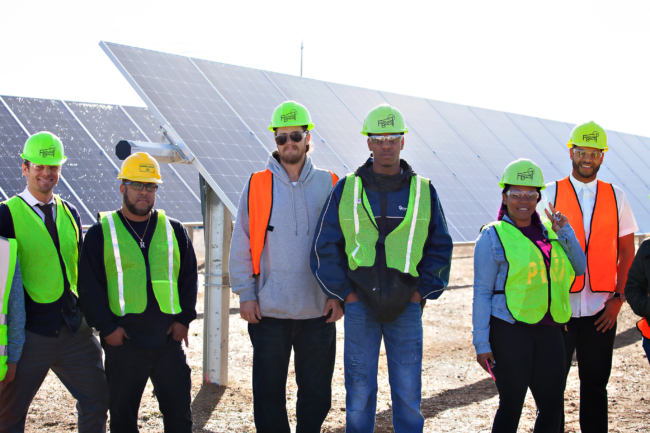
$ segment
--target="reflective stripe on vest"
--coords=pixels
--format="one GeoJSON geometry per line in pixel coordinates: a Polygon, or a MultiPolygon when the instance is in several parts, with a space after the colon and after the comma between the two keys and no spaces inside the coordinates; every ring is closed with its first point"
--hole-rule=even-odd
{"type": "MultiPolygon", "coordinates": [[[[412,176],[410,184],[409,202],[406,215],[397,228],[387,235],[385,240],[386,266],[418,278],[417,266],[422,259],[424,247],[428,234],[428,230],[431,214],[431,197],[429,191],[429,179],[419,176],[412,176]]],[[[341,201],[339,205],[339,219],[346,243],[345,249],[348,257],[348,264],[351,270],[356,270],[359,266],[368,267],[375,265],[376,253],[376,245],[379,240],[379,233],[372,210],[364,190],[361,178],[352,173],[346,177],[341,201]]]]}
{"type": "Polygon", "coordinates": [[[636,325],[638,330],[639,330],[646,339],[650,339],[650,325],[647,320],[645,318],[639,321],[638,321],[636,325]]]}
{"type": "Polygon", "coordinates": [[[77,294],[77,285],[78,245],[80,237],[79,229],[71,213],[58,196],[54,194],[54,205],[56,209],[56,225],[60,247],[58,251],[42,219],[21,197],[15,196],[9,199],[6,203],[11,213],[18,247],[18,258],[20,266],[23,285],[28,294],[35,302],[45,304],[55,302],[62,296],[64,289],[64,283],[63,270],[58,259],[60,251],[64,263],[66,275],[72,292],[77,294]]]}
{"type": "Polygon", "coordinates": [[[550,312],[554,321],[558,323],[567,323],[571,317],[572,312],[569,299],[570,288],[575,276],[572,265],[562,247],[556,243],[557,237],[553,231],[551,222],[544,218],[544,223],[548,231],[548,238],[552,243],[550,262],[551,267],[550,271],[551,281],[547,281],[547,268],[540,248],[526,237],[519,229],[512,224],[505,221],[499,221],[489,224],[494,226],[503,247],[508,268],[505,286],[506,305],[515,320],[530,324],[539,323],[549,310],[549,284],[551,295],[550,312]]]}
{"type": "Polygon", "coordinates": [[[0,240],[0,301],[2,302],[0,305],[0,381],[4,379],[7,371],[8,345],[8,331],[7,326],[8,304],[16,267],[17,253],[18,245],[16,239],[10,239],[6,240],[0,240]]]}
{"type": "MultiPolygon", "coordinates": [[[[260,261],[265,242],[271,216],[273,204],[273,173],[268,169],[265,170],[253,173],[249,181],[248,196],[248,205],[249,227],[250,245],[254,271],[254,275],[260,274],[260,261]]],[[[333,187],[339,179],[334,173],[330,171],[333,187]]]]}
{"type": "MultiPolygon", "coordinates": [[[[568,177],[556,182],[555,208],[567,217],[586,256],[587,269],[590,280],[590,288],[592,292],[615,292],[618,260],[618,238],[619,228],[617,203],[614,189],[611,184],[598,180],[596,198],[592,216],[589,240],[586,241],[582,211],[574,188],[568,177]],[[590,254],[591,250],[595,254],[590,254]]],[[[577,277],[571,289],[572,294],[584,290],[585,280],[585,275],[577,277]]]]}
{"type": "MultiPolygon", "coordinates": [[[[108,213],[99,213],[104,239],[104,259],[108,289],[109,306],[115,315],[140,314],[147,308],[147,280],[145,260],[141,249],[138,243],[124,225],[115,211],[108,213]]],[[[181,312],[178,291],[178,276],[180,268],[180,254],[177,241],[170,223],[163,210],[158,210],[156,226],[148,251],[148,258],[152,288],[161,311],[166,314],[177,314],[181,312]]]]}

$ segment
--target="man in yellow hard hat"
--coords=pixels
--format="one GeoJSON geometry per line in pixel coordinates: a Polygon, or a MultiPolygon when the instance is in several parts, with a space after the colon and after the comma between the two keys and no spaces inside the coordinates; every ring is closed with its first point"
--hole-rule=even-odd
{"type": "Polygon", "coordinates": [[[331,299],[345,300],[345,343],[344,358],[346,397],[346,432],[369,433],[374,431],[378,387],[377,372],[381,341],[385,344],[390,380],[394,429],[396,433],[423,432],[424,418],[420,410],[423,343],[422,313],[426,300],[436,300],[448,285],[453,244],[436,190],[429,180],[416,174],[410,165],[399,156],[405,145],[404,134],[408,132],[403,115],[396,107],[381,105],[367,113],[362,132],[372,156],[353,173],[337,184],[327,200],[320,218],[311,253],[311,268],[324,293],[331,299]]]}
{"type": "Polygon", "coordinates": [[[137,432],[139,405],[147,380],[151,379],[164,421],[165,432],[192,432],[190,370],[181,343],[188,345],[188,329],[191,321],[196,318],[197,278],[197,263],[191,240],[186,229],[180,222],[167,216],[163,210],[154,209],[157,188],[162,184],[158,162],[146,153],[135,153],[124,160],[117,178],[122,180],[120,190],[123,200],[120,210],[100,213],[98,222],[88,230],[80,258],[79,288],[81,307],[89,323],[99,331],[106,357],[105,366],[110,396],[110,430],[117,432],[137,432]]]}
{"type": "Polygon", "coordinates": [[[77,401],[79,432],[104,432],[106,428],[108,393],[101,357],[101,348],[78,307],[77,288],[77,263],[82,241],[82,229],[79,215],[74,206],[53,193],[53,189],[60,179],[62,166],[66,159],[62,142],[57,136],[49,132],[40,132],[29,137],[24,146],[22,171],[27,181],[27,189],[0,205],[0,236],[16,240],[18,257],[24,290],[26,315],[25,338],[22,355],[18,361],[14,380],[6,384],[0,396],[0,432],[24,432],[27,413],[32,400],[51,368],[77,401]]]}
{"type": "Polygon", "coordinates": [[[569,374],[574,351],[577,355],[580,380],[580,424],[582,433],[608,432],[607,386],[611,371],[617,317],[625,298],[624,292],[628,271],[632,263],[635,251],[634,234],[638,229],[635,219],[624,192],[618,187],[596,178],[608,150],[607,135],[603,128],[592,121],[577,126],[572,130],[568,143],[573,169],[571,174],[563,179],[547,184],[537,209],[541,212],[550,204],[568,218],[587,257],[587,267],[585,275],[576,278],[571,288],[570,298],[572,317],[563,332],[566,356],[566,374],[569,374]]]}

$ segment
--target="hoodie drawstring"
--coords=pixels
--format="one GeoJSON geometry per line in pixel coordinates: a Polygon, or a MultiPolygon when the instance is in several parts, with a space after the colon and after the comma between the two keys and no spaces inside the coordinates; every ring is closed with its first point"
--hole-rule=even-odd
{"type": "Polygon", "coordinates": [[[294,197],[293,192],[293,185],[289,185],[292,193],[292,203],[293,215],[295,230],[295,236],[297,236],[297,223],[295,211],[294,197]]]}
{"type": "Polygon", "coordinates": [[[303,199],[303,203],[305,208],[305,210],[307,217],[307,235],[309,235],[309,215],[308,211],[304,194],[304,188],[303,183],[304,182],[300,181],[302,195],[303,199]]]}

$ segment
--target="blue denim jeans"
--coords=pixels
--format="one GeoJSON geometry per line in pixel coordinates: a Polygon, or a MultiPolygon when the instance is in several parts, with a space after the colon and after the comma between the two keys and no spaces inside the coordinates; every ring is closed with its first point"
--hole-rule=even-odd
{"type": "Polygon", "coordinates": [[[368,309],[359,301],[346,303],[344,324],[345,328],[344,355],[346,398],[346,433],[370,433],[374,431],[376,409],[378,364],[381,341],[383,336],[386,350],[392,401],[393,417],[393,425],[396,433],[423,431],[424,419],[420,411],[422,360],[423,347],[422,308],[420,303],[410,303],[406,309],[394,322],[384,323],[377,322],[368,309]]]}
{"type": "Polygon", "coordinates": [[[643,336],[642,347],[644,348],[647,358],[647,359],[650,363],[650,340],[644,337],[643,336]]]}

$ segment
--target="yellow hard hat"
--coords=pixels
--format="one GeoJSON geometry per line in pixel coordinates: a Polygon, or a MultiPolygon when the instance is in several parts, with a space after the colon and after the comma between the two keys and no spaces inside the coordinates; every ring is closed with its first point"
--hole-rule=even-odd
{"type": "Polygon", "coordinates": [[[138,152],[131,155],[124,160],[117,178],[122,179],[146,183],[162,183],[160,172],[160,168],[158,162],[146,152],[138,152]]]}

